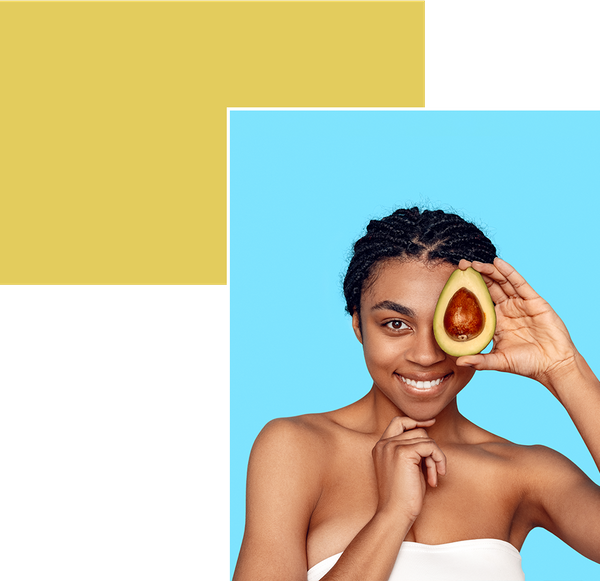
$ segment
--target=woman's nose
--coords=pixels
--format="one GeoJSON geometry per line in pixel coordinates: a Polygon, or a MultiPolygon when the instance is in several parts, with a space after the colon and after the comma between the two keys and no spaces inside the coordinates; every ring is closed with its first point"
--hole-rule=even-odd
{"type": "Polygon", "coordinates": [[[426,367],[433,365],[445,359],[446,355],[436,342],[432,328],[417,332],[414,336],[413,342],[406,354],[407,359],[421,366],[426,367]]]}

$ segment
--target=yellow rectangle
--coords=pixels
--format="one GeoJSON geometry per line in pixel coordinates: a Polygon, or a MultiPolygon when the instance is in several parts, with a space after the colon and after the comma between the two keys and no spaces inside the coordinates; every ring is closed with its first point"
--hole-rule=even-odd
{"type": "Polygon", "coordinates": [[[21,3],[0,3],[0,284],[226,284],[226,107],[371,107],[424,105],[424,2],[299,2],[21,3]]]}

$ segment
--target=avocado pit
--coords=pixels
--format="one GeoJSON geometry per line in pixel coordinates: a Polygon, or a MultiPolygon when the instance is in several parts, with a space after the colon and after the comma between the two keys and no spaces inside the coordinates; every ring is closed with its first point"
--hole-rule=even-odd
{"type": "Polygon", "coordinates": [[[485,326],[485,315],[475,294],[463,286],[453,295],[448,304],[444,316],[443,324],[446,333],[452,340],[460,342],[470,340],[480,335],[485,326]]]}

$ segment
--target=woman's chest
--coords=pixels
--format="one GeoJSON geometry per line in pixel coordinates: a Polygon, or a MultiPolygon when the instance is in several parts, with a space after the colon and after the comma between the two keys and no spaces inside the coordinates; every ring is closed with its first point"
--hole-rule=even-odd
{"type": "MultiPolygon", "coordinates": [[[[499,458],[449,448],[445,451],[448,467],[447,474],[439,478],[438,488],[433,488],[427,485],[422,510],[404,540],[428,544],[439,544],[478,538],[494,538],[509,541],[519,548],[526,537],[513,527],[521,496],[518,483],[508,463],[499,458]]],[[[324,477],[322,493],[311,518],[307,539],[307,554],[309,566],[342,551],[375,514],[378,500],[378,486],[370,450],[364,450],[353,453],[342,453],[333,458],[324,477]]]]}

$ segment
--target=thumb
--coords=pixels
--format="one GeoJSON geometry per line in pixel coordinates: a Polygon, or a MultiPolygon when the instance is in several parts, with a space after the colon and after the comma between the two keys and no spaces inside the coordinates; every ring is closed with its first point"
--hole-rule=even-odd
{"type": "Polygon", "coordinates": [[[481,354],[459,357],[456,361],[457,366],[471,367],[477,370],[500,370],[504,369],[505,359],[494,353],[489,353],[487,354],[481,354]]]}

